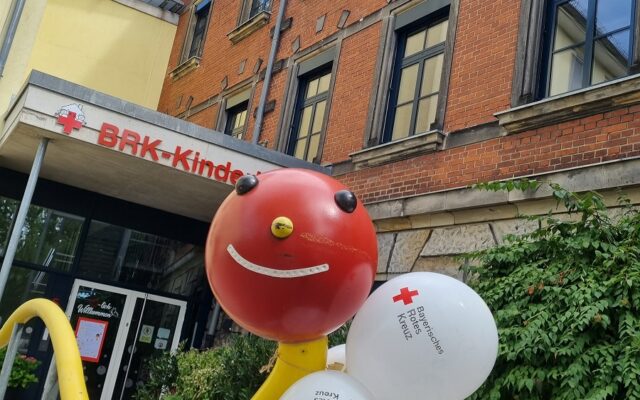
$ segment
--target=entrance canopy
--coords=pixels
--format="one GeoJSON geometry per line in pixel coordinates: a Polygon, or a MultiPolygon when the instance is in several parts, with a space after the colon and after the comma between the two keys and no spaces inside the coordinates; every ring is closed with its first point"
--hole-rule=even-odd
{"type": "Polygon", "coordinates": [[[283,167],[306,168],[328,173],[327,169],[196,125],[83,87],[34,70],[16,100],[5,116],[4,125],[0,135],[0,167],[26,173],[30,171],[38,145],[43,137],[50,138],[40,175],[43,178],[65,184],[184,216],[208,222],[240,176],[247,174],[255,174],[283,167]]]}

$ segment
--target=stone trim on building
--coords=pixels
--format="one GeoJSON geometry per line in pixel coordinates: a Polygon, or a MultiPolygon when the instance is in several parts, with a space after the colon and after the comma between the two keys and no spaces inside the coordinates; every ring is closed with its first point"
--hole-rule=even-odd
{"type": "Polygon", "coordinates": [[[200,57],[195,56],[186,60],[180,64],[168,74],[174,81],[179,79],[186,75],[197,68],[200,64],[200,57]]]}
{"type": "MultiPolygon", "coordinates": [[[[572,217],[553,199],[550,187],[543,185],[537,190],[524,192],[489,192],[466,188],[462,188],[419,196],[366,205],[376,227],[379,247],[377,280],[386,280],[403,273],[419,271],[439,272],[464,280],[466,276],[462,268],[464,262],[460,255],[504,244],[505,236],[525,234],[533,231],[539,227],[539,222],[530,220],[523,216],[553,214],[555,218],[566,219],[572,217]]],[[[616,214],[620,196],[624,194],[632,205],[640,204],[640,159],[635,159],[548,174],[537,178],[544,181],[555,182],[572,191],[597,190],[602,194],[605,202],[611,209],[612,216],[616,214]]]]}
{"type": "Polygon", "coordinates": [[[266,25],[269,21],[271,13],[266,11],[262,11],[247,21],[241,24],[227,34],[228,39],[235,44],[239,42],[249,36],[254,32],[266,25]]]}
{"type": "Polygon", "coordinates": [[[640,74],[623,78],[588,87],[583,89],[548,98],[494,114],[498,119],[500,125],[510,134],[536,129],[546,126],[595,114],[611,111],[616,109],[635,105],[640,103],[640,74]]]}

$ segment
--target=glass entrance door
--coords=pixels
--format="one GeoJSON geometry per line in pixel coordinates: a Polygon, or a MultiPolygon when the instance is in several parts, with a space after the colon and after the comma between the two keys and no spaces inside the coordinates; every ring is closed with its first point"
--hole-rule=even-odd
{"type": "Polygon", "coordinates": [[[144,365],[144,361],[152,357],[159,352],[175,349],[178,344],[179,337],[176,328],[184,312],[180,313],[184,308],[177,304],[172,304],[165,302],[169,299],[164,299],[149,295],[145,298],[137,298],[135,304],[131,321],[131,326],[125,344],[125,351],[120,363],[117,374],[113,399],[130,399],[135,392],[137,387],[142,383],[138,378],[143,376],[141,369],[144,365]]]}
{"type": "Polygon", "coordinates": [[[143,361],[159,352],[175,350],[178,346],[187,302],[82,280],[76,280],[70,296],[67,311],[80,351],[90,399],[129,399],[135,392],[143,361]]]}
{"type": "Polygon", "coordinates": [[[98,288],[93,285],[83,284],[76,287],[70,298],[75,300],[70,302],[73,306],[69,317],[71,325],[75,333],[81,353],[83,368],[87,386],[89,398],[98,400],[105,386],[108,370],[114,358],[119,359],[118,339],[129,326],[127,315],[127,294],[114,292],[111,288],[98,288]]]}

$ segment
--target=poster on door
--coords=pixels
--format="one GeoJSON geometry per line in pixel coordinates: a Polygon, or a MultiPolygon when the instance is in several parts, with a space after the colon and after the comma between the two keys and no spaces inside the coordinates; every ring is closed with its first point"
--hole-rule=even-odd
{"type": "Polygon", "coordinates": [[[155,329],[154,326],[148,325],[144,324],[146,325],[142,325],[140,332],[139,338],[139,342],[146,343],[151,343],[153,338],[153,334],[155,329]]]}
{"type": "Polygon", "coordinates": [[[100,357],[105,338],[108,325],[108,321],[104,321],[83,317],[79,317],[76,326],[75,333],[78,346],[82,360],[95,363],[99,362],[100,357]]]}

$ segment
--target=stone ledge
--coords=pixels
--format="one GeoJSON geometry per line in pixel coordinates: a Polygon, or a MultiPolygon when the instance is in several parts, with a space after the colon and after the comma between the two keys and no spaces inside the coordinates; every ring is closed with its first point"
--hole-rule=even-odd
{"type": "Polygon", "coordinates": [[[247,21],[241,24],[233,30],[227,34],[227,36],[231,42],[235,44],[239,42],[253,33],[268,23],[271,13],[267,11],[262,11],[247,21]]]}
{"type": "Polygon", "coordinates": [[[640,74],[623,78],[552,97],[494,114],[503,128],[510,134],[531,130],[558,123],[608,111],[618,108],[640,103],[640,74]]]}
{"type": "Polygon", "coordinates": [[[174,81],[179,79],[195,69],[200,65],[200,57],[195,56],[190,58],[183,62],[168,74],[174,81]]]}
{"type": "MultiPolygon", "coordinates": [[[[537,214],[537,210],[541,207],[548,211],[548,206],[555,204],[549,187],[543,185],[535,191],[489,192],[465,188],[458,188],[401,199],[397,199],[365,205],[375,223],[378,231],[395,231],[405,229],[415,229],[439,226],[443,224],[440,220],[457,220],[449,223],[463,223],[459,221],[473,218],[473,213],[463,213],[459,211],[493,207],[495,216],[499,214],[506,218],[511,214],[508,210],[496,206],[512,204],[517,205],[517,214],[537,214]],[[541,204],[532,208],[530,206],[541,202],[541,204]]],[[[535,176],[536,179],[558,183],[569,190],[579,192],[591,190],[601,191],[636,187],[640,187],[640,158],[635,158],[547,173],[535,176]]]]}
{"type": "Polygon", "coordinates": [[[440,147],[443,141],[443,134],[439,131],[434,130],[422,134],[411,136],[407,138],[383,144],[355,152],[349,155],[354,165],[354,170],[359,170],[364,168],[377,166],[437,151],[440,147]]]}

